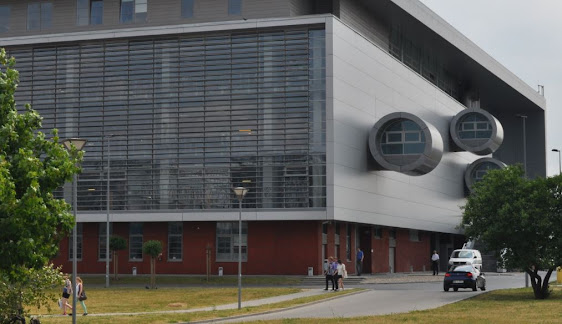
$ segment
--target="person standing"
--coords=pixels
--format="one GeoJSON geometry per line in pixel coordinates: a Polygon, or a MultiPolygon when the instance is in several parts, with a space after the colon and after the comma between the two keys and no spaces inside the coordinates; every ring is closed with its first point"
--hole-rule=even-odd
{"type": "Polygon", "coordinates": [[[331,255],[328,259],[328,262],[325,269],[325,277],[326,282],[325,289],[323,290],[328,290],[328,285],[330,281],[332,284],[332,290],[335,290],[334,271],[333,262],[333,258],[331,255]]]}
{"type": "Polygon", "coordinates": [[[433,276],[438,275],[439,271],[439,256],[436,250],[434,250],[431,258],[432,262],[432,264],[433,276]]]}
{"type": "Polygon", "coordinates": [[[82,279],[78,276],[76,279],[77,282],[76,287],[76,297],[80,303],[81,307],[82,307],[84,312],[83,315],[84,316],[88,315],[87,308],[85,304],[85,299],[86,301],[83,283],[82,279]]]}
{"type": "Polygon", "coordinates": [[[337,263],[338,263],[337,268],[337,272],[338,288],[344,289],[343,279],[346,278],[347,278],[347,273],[345,264],[340,260],[338,260],[337,263]]]}
{"type": "Polygon", "coordinates": [[[361,276],[363,263],[364,257],[364,252],[358,246],[357,250],[356,261],[356,268],[357,276],[361,276]]]}

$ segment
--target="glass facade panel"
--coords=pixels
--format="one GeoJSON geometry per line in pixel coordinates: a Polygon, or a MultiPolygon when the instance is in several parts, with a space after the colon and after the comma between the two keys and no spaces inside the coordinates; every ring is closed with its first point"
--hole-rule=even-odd
{"type": "Polygon", "coordinates": [[[29,5],[28,3],[27,20],[27,30],[36,30],[40,29],[41,23],[40,18],[41,20],[41,7],[40,3],[30,3],[29,5]]]}
{"type": "Polygon", "coordinates": [[[107,156],[111,156],[110,189],[110,209],[127,211],[148,210],[189,210],[238,208],[238,203],[230,188],[242,185],[251,189],[243,202],[243,208],[326,208],[326,167],[325,50],[324,31],[315,29],[291,29],[273,31],[249,31],[218,35],[190,35],[121,40],[92,41],[79,43],[8,48],[9,54],[16,57],[21,83],[16,94],[18,103],[28,102],[42,115],[45,134],[50,134],[49,128],[59,128],[59,137],[83,137],[87,139],[82,173],[78,181],[78,209],[84,211],[106,211],[107,156]],[[103,135],[114,134],[109,151],[103,135]]]}
{"type": "Polygon", "coordinates": [[[0,33],[6,32],[10,30],[10,25],[11,7],[6,5],[0,5],[0,33]]]}
{"type": "Polygon", "coordinates": [[[181,14],[183,18],[192,18],[194,14],[194,0],[181,0],[181,14]]]}
{"type": "Polygon", "coordinates": [[[89,23],[90,0],[78,0],[76,1],[77,19],[77,25],[81,26],[88,25],[89,23]]]}
{"type": "Polygon", "coordinates": [[[242,9],[242,0],[228,0],[228,11],[229,15],[241,15],[242,9]]]}
{"type": "Polygon", "coordinates": [[[96,25],[103,24],[103,0],[93,0],[91,1],[90,12],[90,24],[92,25],[96,25]]]}
{"type": "Polygon", "coordinates": [[[129,23],[133,22],[134,16],[135,4],[135,0],[121,0],[120,18],[120,22],[123,23],[129,23]]]}

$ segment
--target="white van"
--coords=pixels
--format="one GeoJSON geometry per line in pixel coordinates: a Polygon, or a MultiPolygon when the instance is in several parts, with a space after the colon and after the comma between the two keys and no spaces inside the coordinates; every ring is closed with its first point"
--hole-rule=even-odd
{"type": "Polygon", "coordinates": [[[472,265],[480,271],[481,271],[482,267],[482,257],[480,251],[471,249],[458,249],[454,250],[450,257],[449,262],[449,269],[453,266],[462,265],[472,265]]]}

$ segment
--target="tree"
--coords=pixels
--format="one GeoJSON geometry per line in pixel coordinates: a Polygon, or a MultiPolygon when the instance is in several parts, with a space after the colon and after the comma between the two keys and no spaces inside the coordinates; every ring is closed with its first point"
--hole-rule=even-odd
{"type": "Polygon", "coordinates": [[[114,275],[114,280],[118,280],[118,251],[126,249],[127,245],[127,244],[126,240],[122,237],[118,236],[113,236],[111,237],[110,238],[110,251],[111,249],[113,255],[114,275]]]}
{"type": "Polygon", "coordinates": [[[483,180],[475,184],[464,208],[463,217],[461,225],[468,237],[482,241],[488,250],[495,252],[503,267],[523,269],[530,276],[535,298],[544,299],[550,295],[549,284],[550,277],[556,266],[562,264],[562,176],[543,178],[527,179],[521,166],[510,166],[501,170],[491,170],[484,176],[483,180]],[[543,280],[538,273],[539,269],[547,271],[543,280]]]}
{"type": "Polygon", "coordinates": [[[2,285],[0,296],[0,304],[7,305],[2,311],[3,318],[23,316],[23,305],[46,303],[45,289],[50,288],[50,280],[60,280],[49,276],[57,273],[60,279],[60,272],[48,265],[49,261],[56,256],[60,241],[70,233],[75,221],[69,205],[62,199],[55,198],[53,192],[72,179],[73,174],[79,172],[79,163],[82,159],[83,153],[74,149],[69,152],[60,144],[57,131],[53,130],[50,140],[40,131],[42,118],[27,104],[23,113],[17,111],[14,95],[19,81],[19,74],[14,68],[16,60],[7,57],[5,50],[0,49],[0,243],[0,274],[2,285]],[[3,298],[12,299],[7,301],[3,298]]]}
{"type": "Polygon", "coordinates": [[[163,250],[161,242],[156,240],[152,240],[145,242],[143,245],[143,253],[148,255],[152,258],[150,259],[151,277],[151,288],[154,289],[155,287],[155,275],[156,271],[155,268],[156,262],[155,262],[157,257],[161,256],[162,250],[163,250]]]}

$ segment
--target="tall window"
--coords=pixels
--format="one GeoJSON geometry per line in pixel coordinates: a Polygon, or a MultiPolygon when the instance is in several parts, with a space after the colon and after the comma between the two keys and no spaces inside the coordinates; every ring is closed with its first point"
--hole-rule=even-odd
{"type": "Polygon", "coordinates": [[[10,27],[10,20],[11,10],[10,6],[0,6],[0,33],[9,31],[10,27]]]}
{"type": "MultiPolygon", "coordinates": [[[[77,253],[76,258],[77,256],[77,261],[81,261],[82,259],[82,252],[83,232],[83,228],[82,223],[77,223],[77,253]]],[[[71,231],[69,239],[69,260],[73,261],[73,236],[71,231]]]]}
{"type": "Polygon", "coordinates": [[[242,9],[242,0],[229,0],[228,3],[229,7],[228,8],[228,14],[231,15],[241,15],[242,9]]]}
{"type": "Polygon", "coordinates": [[[52,2],[46,2],[36,3],[38,2],[28,4],[27,21],[27,30],[41,30],[50,28],[52,25],[52,2]]]}
{"type": "Polygon", "coordinates": [[[121,8],[120,19],[121,23],[142,22],[146,21],[147,13],[147,0],[121,0],[121,8]]]}
{"type": "Polygon", "coordinates": [[[181,14],[183,18],[192,18],[194,13],[194,0],[181,0],[181,14]]]}
{"type": "Polygon", "coordinates": [[[143,232],[143,223],[130,223],[129,228],[129,257],[130,261],[141,261],[142,259],[143,232]]]}
{"type": "Polygon", "coordinates": [[[183,228],[183,224],[180,222],[168,222],[168,261],[182,261],[182,246],[183,228]]]}
{"type": "MultiPolygon", "coordinates": [[[[107,223],[99,223],[99,234],[98,253],[98,257],[100,261],[105,261],[106,259],[107,227],[107,223]]],[[[114,226],[111,222],[110,224],[110,236],[113,231],[112,227],[114,226]]],[[[111,251],[109,257],[111,261],[112,258],[111,251]]]]}
{"type": "Polygon", "coordinates": [[[242,222],[242,242],[239,244],[239,237],[238,222],[217,222],[217,247],[216,258],[218,262],[233,262],[238,261],[238,253],[239,245],[241,245],[242,251],[242,260],[247,261],[247,222],[242,222]]]}
{"type": "Polygon", "coordinates": [[[103,23],[103,0],[77,0],[77,25],[81,26],[88,25],[95,25],[103,23]]]}
{"type": "Polygon", "coordinates": [[[101,0],[92,0],[90,4],[90,24],[92,25],[96,25],[103,24],[103,1],[101,0]]]}

